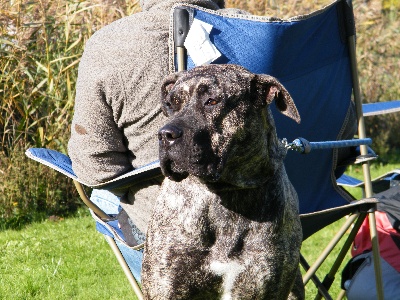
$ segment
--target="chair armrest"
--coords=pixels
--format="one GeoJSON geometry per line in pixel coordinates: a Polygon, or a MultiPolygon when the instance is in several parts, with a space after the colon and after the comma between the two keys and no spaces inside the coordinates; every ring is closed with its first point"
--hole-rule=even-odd
{"type": "Polygon", "coordinates": [[[400,112],[400,100],[392,100],[394,101],[381,102],[371,103],[362,104],[363,114],[365,117],[391,113],[398,112],[400,112]]]}
{"type": "Polygon", "coordinates": [[[41,148],[30,148],[24,153],[30,158],[55,170],[80,183],[91,188],[104,189],[110,190],[123,187],[123,186],[130,185],[134,182],[136,183],[148,180],[162,175],[159,161],[155,161],[124,174],[121,175],[113,179],[100,184],[92,185],[77,177],[72,168],[72,163],[70,158],[66,155],[51,149],[41,148]]]}

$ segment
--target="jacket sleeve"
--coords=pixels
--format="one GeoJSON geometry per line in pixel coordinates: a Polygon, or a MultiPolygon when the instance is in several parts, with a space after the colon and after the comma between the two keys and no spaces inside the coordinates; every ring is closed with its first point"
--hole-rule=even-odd
{"type": "Polygon", "coordinates": [[[115,101],[122,103],[121,99],[125,95],[119,75],[110,62],[113,54],[107,53],[102,53],[101,39],[95,35],[87,43],[79,67],[74,112],[71,128],[71,137],[68,144],[68,153],[72,161],[72,167],[78,177],[91,185],[102,183],[128,171],[132,169],[131,163],[133,154],[128,151],[122,128],[118,128],[111,105],[115,101]]]}

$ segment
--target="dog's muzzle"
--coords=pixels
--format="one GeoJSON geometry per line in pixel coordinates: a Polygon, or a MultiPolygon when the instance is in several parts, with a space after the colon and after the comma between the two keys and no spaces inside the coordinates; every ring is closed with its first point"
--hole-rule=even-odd
{"type": "Polygon", "coordinates": [[[209,135],[206,131],[198,130],[194,130],[185,126],[181,126],[174,123],[169,123],[162,127],[158,132],[159,146],[159,154],[161,170],[166,177],[178,182],[184,179],[190,174],[201,178],[207,181],[217,181],[220,175],[217,169],[219,161],[212,151],[210,145],[210,139],[209,135]]]}
{"type": "Polygon", "coordinates": [[[158,138],[160,143],[160,146],[163,147],[172,146],[176,141],[182,137],[182,130],[177,127],[173,125],[167,124],[159,130],[158,134],[158,138]]]}
{"type": "Polygon", "coordinates": [[[158,133],[159,145],[160,163],[161,169],[164,175],[168,178],[178,182],[184,179],[188,176],[187,172],[177,166],[177,162],[179,159],[178,147],[173,147],[180,142],[183,135],[183,131],[176,126],[171,124],[167,124],[160,129],[158,133]]]}

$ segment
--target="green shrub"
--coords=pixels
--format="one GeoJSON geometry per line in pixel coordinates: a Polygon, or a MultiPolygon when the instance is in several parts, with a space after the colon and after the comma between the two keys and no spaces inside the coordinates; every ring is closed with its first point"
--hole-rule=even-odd
{"type": "Polygon", "coordinates": [[[70,179],[43,165],[41,165],[27,158],[23,153],[22,149],[18,149],[7,156],[0,157],[0,162],[2,166],[7,165],[8,167],[3,174],[3,179],[0,186],[0,229],[13,228],[19,228],[32,221],[39,221],[49,216],[65,216],[75,212],[80,204],[75,189],[72,185],[70,179]]]}

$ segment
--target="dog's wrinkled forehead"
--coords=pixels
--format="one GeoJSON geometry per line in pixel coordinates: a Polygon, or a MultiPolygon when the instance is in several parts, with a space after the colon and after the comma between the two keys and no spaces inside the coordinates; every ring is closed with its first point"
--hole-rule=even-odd
{"type": "Polygon", "coordinates": [[[188,71],[176,81],[175,85],[176,89],[182,90],[189,93],[193,93],[196,88],[201,88],[206,85],[209,88],[216,88],[223,89],[225,93],[234,94],[238,92],[246,86],[254,75],[241,66],[233,65],[207,65],[209,66],[198,67],[188,71]]]}

